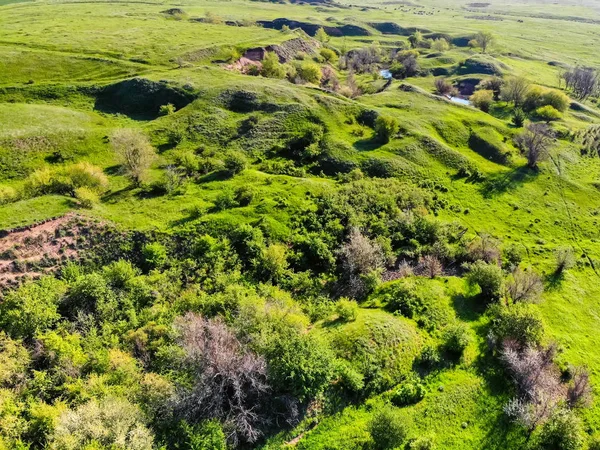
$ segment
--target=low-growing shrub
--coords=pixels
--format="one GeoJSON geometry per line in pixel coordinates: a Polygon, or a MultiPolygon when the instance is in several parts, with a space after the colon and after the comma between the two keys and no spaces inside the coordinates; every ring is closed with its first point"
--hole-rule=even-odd
{"type": "Polygon", "coordinates": [[[493,91],[489,90],[479,90],[474,93],[470,98],[471,103],[476,107],[481,110],[485,112],[489,112],[490,108],[493,103],[494,95],[493,91]]]}
{"type": "Polygon", "coordinates": [[[247,186],[241,186],[236,189],[235,194],[235,200],[241,207],[247,206],[251,203],[254,198],[254,191],[251,187],[247,186]]]}
{"type": "Polygon", "coordinates": [[[88,188],[84,187],[79,188],[75,189],[75,198],[77,199],[78,203],[81,208],[90,209],[96,204],[99,203],[99,198],[97,194],[92,190],[88,188]]]}
{"type": "Polygon", "coordinates": [[[535,115],[539,118],[547,122],[555,121],[562,118],[562,114],[557,110],[553,106],[548,105],[535,109],[535,115]]]}
{"type": "Polygon", "coordinates": [[[501,268],[496,264],[492,263],[490,264],[481,260],[469,265],[469,272],[467,275],[467,281],[472,286],[478,286],[481,292],[481,296],[485,302],[489,303],[494,302],[499,300],[502,293],[503,281],[503,276],[501,268]]]}
{"type": "Polygon", "coordinates": [[[408,435],[410,427],[407,420],[400,412],[389,406],[386,406],[379,410],[373,417],[369,425],[369,431],[376,448],[380,450],[387,450],[401,447],[408,435]]]}
{"type": "Polygon", "coordinates": [[[471,342],[471,336],[466,326],[461,324],[457,324],[449,326],[445,329],[443,335],[444,343],[443,348],[454,357],[460,357],[471,342]]]}
{"type": "Polygon", "coordinates": [[[240,173],[246,169],[248,162],[247,158],[243,153],[236,151],[230,151],[225,155],[224,162],[225,168],[228,173],[232,176],[236,175],[240,173]]]}
{"type": "Polygon", "coordinates": [[[358,312],[358,305],[355,301],[347,299],[342,299],[337,302],[336,308],[336,312],[340,320],[347,322],[356,320],[358,312]]]}
{"type": "Polygon", "coordinates": [[[166,104],[159,107],[159,115],[162,116],[166,116],[171,115],[175,113],[176,109],[174,105],[170,103],[166,104]]]}
{"type": "Polygon", "coordinates": [[[398,407],[410,405],[417,403],[423,399],[427,392],[426,386],[416,380],[414,381],[408,381],[399,386],[392,394],[391,399],[390,399],[393,404],[398,407]]]}
{"type": "Polygon", "coordinates": [[[400,127],[400,123],[395,117],[387,116],[378,116],[375,122],[375,132],[379,140],[384,144],[389,142],[398,132],[400,127]]]}

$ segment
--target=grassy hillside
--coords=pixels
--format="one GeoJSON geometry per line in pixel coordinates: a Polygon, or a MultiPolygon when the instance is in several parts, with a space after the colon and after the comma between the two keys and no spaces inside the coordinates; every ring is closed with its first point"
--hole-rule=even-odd
{"type": "Polygon", "coordinates": [[[562,75],[580,70],[595,76],[600,61],[595,48],[600,11],[594,2],[555,3],[539,1],[499,3],[349,1],[281,4],[267,1],[97,2],[0,2],[0,252],[0,449],[222,449],[226,448],[373,449],[597,449],[600,441],[600,352],[595,345],[600,318],[600,291],[598,87],[583,97],[562,75]],[[534,161],[525,139],[535,133],[545,146],[534,161]],[[493,42],[486,50],[472,41],[482,31],[491,31],[493,42]],[[523,97],[515,100],[510,91],[516,82],[525,85],[523,97]],[[322,26],[331,36],[314,34],[322,26]],[[280,30],[283,18],[294,22],[280,30]]]}

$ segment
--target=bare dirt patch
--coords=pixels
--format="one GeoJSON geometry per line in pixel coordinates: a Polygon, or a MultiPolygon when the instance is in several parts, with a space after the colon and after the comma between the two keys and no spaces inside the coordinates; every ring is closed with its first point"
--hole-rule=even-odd
{"type": "Polygon", "coordinates": [[[61,265],[70,260],[77,259],[80,250],[86,247],[87,237],[91,232],[94,225],[87,219],[75,214],[67,214],[67,215],[30,226],[11,230],[0,231],[0,288],[4,288],[17,285],[25,278],[36,278],[42,275],[56,271],[61,265]]]}

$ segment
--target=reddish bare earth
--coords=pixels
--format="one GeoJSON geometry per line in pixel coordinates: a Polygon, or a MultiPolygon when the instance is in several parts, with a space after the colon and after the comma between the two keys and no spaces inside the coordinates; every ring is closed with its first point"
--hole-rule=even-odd
{"type": "Polygon", "coordinates": [[[69,260],[76,259],[81,243],[86,239],[81,239],[82,235],[89,234],[89,220],[75,214],[68,214],[64,216],[27,227],[0,232],[0,288],[15,285],[27,277],[35,278],[54,271],[63,263],[69,260]]]}

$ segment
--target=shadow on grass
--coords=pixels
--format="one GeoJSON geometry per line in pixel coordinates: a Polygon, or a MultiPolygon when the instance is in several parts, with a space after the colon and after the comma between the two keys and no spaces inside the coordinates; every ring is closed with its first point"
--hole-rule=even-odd
{"type": "Polygon", "coordinates": [[[482,314],[486,311],[486,302],[479,295],[467,296],[460,294],[452,296],[452,303],[457,315],[461,320],[470,322],[477,321],[482,314]]]}
{"type": "Polygon", "coordinates": [[[200,177],[196,179],[198,183],[205,183],[219,181],[224,181],[230,178],[231,178],[231,176],[228,171],[223,170],[219,170],[221,171],[215,171],[200,177]]]}
{"type": "Polygon", "coordinates": [[[524,184],[532,181],[536,179],[539,173],[538,171],[534,171],[524,166],[513,170],[508,173],[490,177],[481,187],[481,192],[484,198],[490,198],[515,189],[524,184]]]}
{"type": "Polygon", "coordinates": [[[385,145],[378,139],[376,135],[371,136],[373,137],[358,140],[353,143],[353,147],[358,151],[370,151],[375,150],[385,145]]]}
{"type": "Polygon", "coordinates": [[[544,279],[545,291],[555,291],[561,288],[562,283],[565,278],[565,271],[555,271],[545,275],[544,279]]]}
{"type": "Polygon", "coordinates": [[[122,189],[116,191],[112,191],[106,194],[101,198],[102,202],[107,203],[115,203],[129,195],[132,191],[136,189],[134,185],[130,185],[122,189]]]}
{"type": "Polygon", "coordinates": [[[117,164],[118,165],[115,165],[105,168],[104,171],[107,175],[111,175],[113,176],[121,174],[121,166],[117,164]]]}

